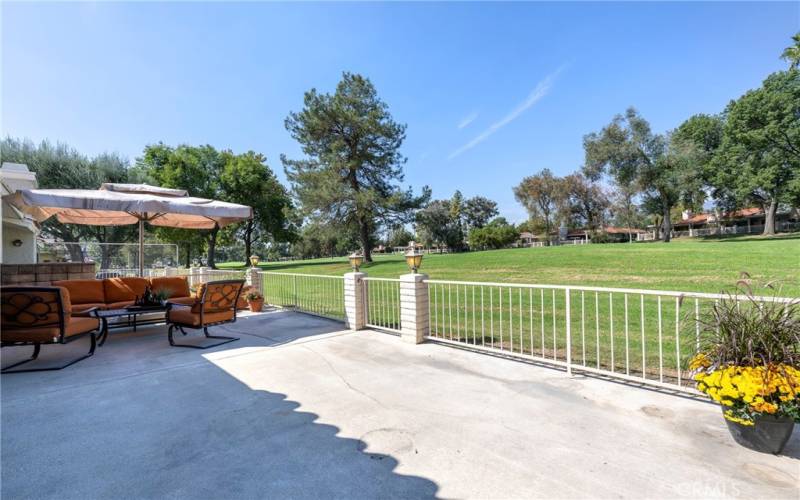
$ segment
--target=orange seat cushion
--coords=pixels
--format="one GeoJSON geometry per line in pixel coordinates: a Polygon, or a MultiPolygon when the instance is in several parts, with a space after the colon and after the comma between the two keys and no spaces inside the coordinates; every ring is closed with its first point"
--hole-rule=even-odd
{"type": "Polygon", "coordinates": [[[70,280],[54,281],[52,286],[60,286],[66,288],[69,292],[72,304],[106,303],[103,280],[87,279],[80,280],[70,280]]]}
{"type": "Polygon", "coordinates": [[[123,301],[115,302],[108,304],[107,305],[107,309],[123,309],[129,306],[135,305],[134,304],[134,300],[125,300],[123,301]]]}
{"type": "MultiPolygon", "coordinates": [[[[2,334],[2,342],[57,342],[59,339],[60,331],[58,327],[45,327],[41,328],[15,329],[3,329],[2,334]]],[[[71,317],[66,319],[65,330],[65,337],[69,337],[85,333],[99,329],[100,323],[99,318],[87,317],[71,317]]]]}
{"type": "Polygon", "coordinates": [[[167,298],[170,299],[174,297],[186,297],[191,295],[191,293],[188,281],[185,277],[154,277],[149,280],[154,293],[164,289],[167,293],[167,298]]]}
{"type": "Polygon", "coordinates": [[[95,307],[102,310],[107,309],[107,305],[104,303],[85,303],[81,304],[72,304],[72,313],[79,313],[95,307]]]}
{"type": "MultiPolygon", "coordinates": [[[[193,313],[191,307],[184,307],[178,306],[172,308],[168,314],[168,322],[191,326],[201,326],[201,320],[200,313],[193,313]]],[[[209,312],[203,314],[203,323],[208,324],[232,320],[234,317],[234,310],[217,312],[209,312]]]]}
{"type": "Polygon", "coordinates": [[[149,283],[146,278],[130,277],[123,277],[119,278],[109,278],[102,280],[105,294],[105,303],[113,303],[127,301],[133,301],[139,296],[143,295],[149,283]]]}

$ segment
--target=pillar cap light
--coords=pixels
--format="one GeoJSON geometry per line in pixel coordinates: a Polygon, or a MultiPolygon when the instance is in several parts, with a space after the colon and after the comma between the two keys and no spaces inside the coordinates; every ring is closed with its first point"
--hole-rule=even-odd
{"type": "Polygon", "coordinates": [[[363,263],[364,257],[356,252],[352,252],[348,257],[349,262],[354,272],[358,272],[361,264],[363,263]]]}
{"type": "Polygon", "coordinates": [[[250,261],[252,267],[257,267],[260,260],[260,258],[259,256],[254,254],[249,257],[249,261],[250,261]]]}
{"type": "Polygon", "coordinates": [[[421,266],[423,254],[416,249],[416,245],[414,241],[409,242],[408,250],[405,253],[405,259],[408,266],[411,269],[412,273],[416,273],[421,266]]]}

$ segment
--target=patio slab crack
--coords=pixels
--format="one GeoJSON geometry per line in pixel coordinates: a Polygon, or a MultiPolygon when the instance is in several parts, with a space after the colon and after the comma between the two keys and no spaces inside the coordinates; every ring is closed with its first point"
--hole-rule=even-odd
{"type": "Polygon", "coordinates": [[[309,347],[304,345],[303,348],[313,353],[322,359],[333,373],[352,391],[369,399],[384,409],[390,409],[379,400],[363,391],[353,386],[333,365],[323,354],[309,347]]]}

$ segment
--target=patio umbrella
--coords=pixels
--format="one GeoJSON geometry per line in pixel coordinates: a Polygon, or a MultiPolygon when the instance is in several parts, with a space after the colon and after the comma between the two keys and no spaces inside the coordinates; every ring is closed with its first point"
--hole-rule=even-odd
{"type": "Polygon", "coordinates": [[[139,271],[141,276],[144,266],[144,222],[154,226],[194,229],[211,229],[252,218],[252,208],[248,206],[189,196],[186,190],[164,188],[142,184],[103,183],[98,190],[80,189],[39,189],[19,190],[2,198],[40,223],[53,216],[63,223],[90,225],[118,225],[139,224],[139,271]]]}

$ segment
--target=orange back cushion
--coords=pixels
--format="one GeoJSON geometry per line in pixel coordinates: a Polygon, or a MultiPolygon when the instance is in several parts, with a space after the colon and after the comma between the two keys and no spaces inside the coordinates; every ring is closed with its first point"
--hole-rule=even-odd
{"type": "Polygon", "coordinates": [[[95,303],[106,303],[105,294],[102,280],[90,279],[80,279],[78,280],[72,280],[54,281],[52,285],[66,288],[69,292],[71,302],[76,304],[95,303]]]}
{"type": "Polygon", "coordinates": [[[154,292],[164,290],[168,293],[167,298],[180,297],[187,297],[191,295],[190,289],[187,279],[184,277],[155,277],[150,279],[151,286],[154,292]]]}
{"type": "Polygon", "coordinates": [[[36,287],[25,290],[19,287],[3,287],[0,293],[0,313],[2,317],[2,329],[24,329],[48,327],[53,328],[59,327],[59,315],[64,316],[64,324],[68,324],[71,307],[69,291],[63,287],[36,287]],[[61,310],[58,303],[59,294],[61,301],[61,310]]]}
{"type": "Polygon", "coordinates": [[[134,300],[138,296],[142,296],[149,283],[146,278],[130,277],[124,277],[120,278],[109,278],[102,280],[105,293],[105,302],[108,303],[134,300]]]}
{"type": "MultiPolygon", "coordinates": [[[[198,287],[196,297],[200,300],[204,298],[204,312],[219,312],[232,309],[235,307],[238,295],[243,286],[243,282],[232,282],[220,283],[211,282],[202,284],[198,287]]],[[[200,312],[200,304],[195,304],[192,308],[192,312],[200,312]]]]}

